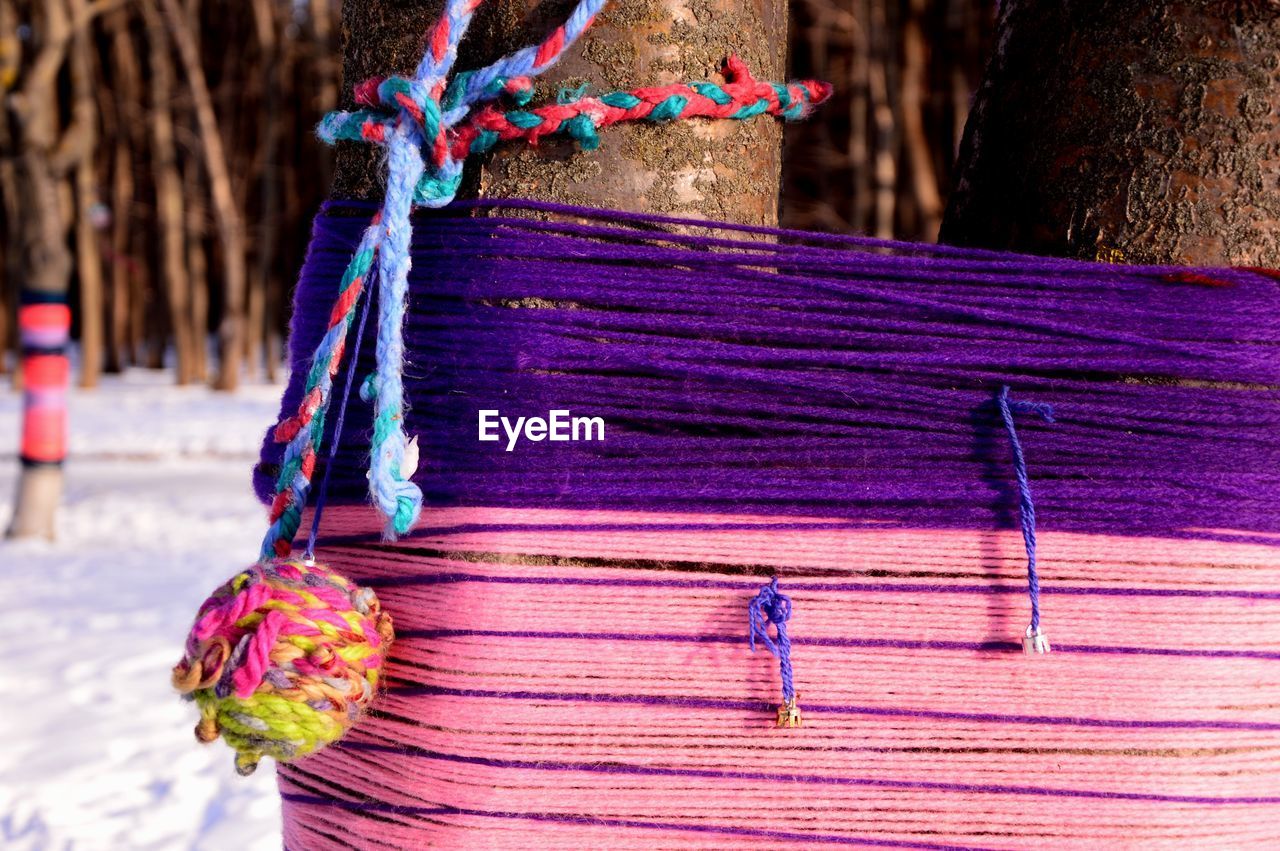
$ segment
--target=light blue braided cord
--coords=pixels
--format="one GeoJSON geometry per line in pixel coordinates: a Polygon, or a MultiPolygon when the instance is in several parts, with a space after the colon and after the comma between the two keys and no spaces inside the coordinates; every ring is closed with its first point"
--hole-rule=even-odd
{"type": "Polygon", "coordinates": [[[376,351],[377,371],[370,386],[374,394],[374,425],[370,456],[370,494],[379,511],[387,518],[383,537],[392,539],[410,529],[421,511],[422,498],[421,489],[405,479],[401,471],[407,440],[405,432],[402,369],[404,354],[403,329],[411,264],[409,247],[412,233],[411,213],[415,190],[424,171],[421,149],[422,138],[416,125],[410,121],[399,121],[388,144],[388,179],[383,209],[384,230],[379,266],[378,330],[376,351]]]}
{"type": "Polygon", "coordinates": [[[315,131],[318,138],[327,144],[332,145],[339,141],[367,142],[360,129],[367,122],[381,123],[386,117],[381,113],[371,110],[357,110],[349,112],[334,111],[325,115],[317,126],[315,131]]]}
{"type": "Polygon", "coordinates": [[[531,45],[504,56],[488,66],[468,73],[462,84],[460,93],[454,93],[451,99],[450,108],[444,115],[445,126],[454,126],[464,118],[475,104],[494,98],[501,90],[495,91],[493,84],[499,78],[534,76],[542,73],[557,62],[564,51],[578,39],[605,5],[608,0],[581,0],[564,22],[564,44],[561,51],[556,53],[543,66],[536,66],[535,61],[541,45],[531,45]]]}
{"type": "Polygon", "coordinates": [[[413,76],[417,81],[433,84],[442,80],[447,76],[457,58],[458,46],[471,22],[478,3],[474,0],[449,0],[443,14],[449,23],[449,28],[446,52],[439,62],[434,59],[429,44],[413,76]]]}

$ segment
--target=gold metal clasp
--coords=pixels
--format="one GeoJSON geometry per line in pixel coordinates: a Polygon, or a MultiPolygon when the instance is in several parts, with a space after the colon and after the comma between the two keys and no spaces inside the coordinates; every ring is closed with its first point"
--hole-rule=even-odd
{"type": "Polygon", "coordinates": [[[782,728],[793,728],[802,726],[802,714],[797,702],[798,695],[787,702],[779,705],[777,712],[777,727],[782,728]]]}

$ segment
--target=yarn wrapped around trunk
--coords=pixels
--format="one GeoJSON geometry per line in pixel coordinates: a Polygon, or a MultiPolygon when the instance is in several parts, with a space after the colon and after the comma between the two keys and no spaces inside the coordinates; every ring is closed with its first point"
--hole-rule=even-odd
{"type": "Polygon", "coordinates": [[[765,84],[731,61],[728,80],[590,96],[566,92],[555,106],[525,108],[529,82],[590,24],[601,0],[582,0],[548,39],[474,71],[448,76],[476,0],[449,0],[417,73],[358,86],[359,110],[327,117],[321,135],[385,146],[389,180],[382,204],[330,203],[317,219],[292,318],[290,383],[254,476],[270,517],[260,565],[243,573],[204,607],[174,681],[201,705],[201,737],[223,733],[248,771],[263,753],[279,758],[287,848],[458,847],[746,847],[782,843],[930,849],[1099,848],[1119,841],[1275,847],[1280,706],[1280,299],[1274,270],[1123,267],[522,202],[450,205],[467,155],[501,142],[563,133],[590,149],[615,121],[802,116],[829,91],[817,83],[765,84]],[[378,593],[399,627],[380,708],[333,748],[293,761],[340,737],[377,688],[390,627],[371,594],[310,564],[312,555],[378,593]],[[551,421],[572,412],[599,423],[598,438],[557,437],[551,421]],[[319,477],[305,561],[285,561],[319,477]],[[485,417],[502,415],[507,442],[485,436],[485,417]]]}
{"type": "MultiPolygon", "coordinates": [[[[402,847],[709,848],[833,845],[933,849],[1276,847],[1280,778],[1280,463],[1280,283],[1272,270],[1117,266],[505,200],[419,214],[414,221],[405,393],[424,503],[422,524],[393,543],[383,542],[362,469],[374,412],[353,406],[332,463],[316,556],[376,592],[398,625],[379,709],[331,749],[279,769],[288,848],[402,847]],[[478,413],[497,409],[512,422],[561,409],[604,420],[603,441],[478,440],[478,413]],[[1036,617],[1053,650],[1027,630],[1036,617]]],[[[280,416],[298,409],[312,346],[325,333],[330,297],[370,212],[364,204],[332,201],[317,217],[291,324],[293,373],[280,416]]],[[[272,500],[282,449],[269,432],[254,478],[262,499],[272,500]]],[[[352,349],[357,375],[375,367],[374,345],[352,349]]]]}

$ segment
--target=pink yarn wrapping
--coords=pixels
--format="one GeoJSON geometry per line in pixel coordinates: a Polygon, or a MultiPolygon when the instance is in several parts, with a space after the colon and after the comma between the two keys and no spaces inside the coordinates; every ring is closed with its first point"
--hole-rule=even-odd
{"type": "Polygon", "coordinates": [[[1251,536],[1205,541],[1041,533],[1043,606],[1055,653],[1030,660],[1013,648],[1026,622],[1025,555],[1017,532],[891,529],[811,519],[483,509],[436,509],[424,529],[394,546],[372,548],[365,509],[330,507],[320,559],[361,584],[372,584],[401,632],[387,666],[389,689],[372,714],[339,745],[280,770],[287,848],[398,847],[797,847],[817,843],[910,848],[1276,848],[1280,829],[1280,550],[1251,536]],[[746,604],[775,571],[795,606],[790,628],[804,728],[773,728],[779,681],[776,660],[746,648],[746,604]],[[714,563],[714,573],[679,570],[681,564],[714,563]]]}

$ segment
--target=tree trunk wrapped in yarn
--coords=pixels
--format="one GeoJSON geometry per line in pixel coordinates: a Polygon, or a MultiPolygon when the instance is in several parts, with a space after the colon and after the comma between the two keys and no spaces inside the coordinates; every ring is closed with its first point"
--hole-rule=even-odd
{"type": "MultiPolygon", "coordinates": [[[[328,143],[359,141],[384,149],[387,175],[383,201],[364,228],[339,283],[324,330],[304,371],[301,397],[271,432],[270,440],[281,447],[259,563],[213,594],[197,616],[182,662],[174,669],[174,686],[193,696],[203,715],[196,737],[207,743],[221,734],[238,752],[237,769],[249,774],[264,753],[284,762],[299,759],[337,741],[373,697],[382,656],[377,633],[391,634],[368,595],[315,563],[316,536],[355,381],[355,366],[376,296],[376,369],[360,385],[359,397],[373,406],[367,479],[372,502],[383,517],[383,537],[390,542],[414,528],[422,506],[422,491],[413,480],[417,465],[417,441],[405,433],[403,328],[407,311],[414,207],[441,208],[457,198],[467,158],[520,138],[533,145],[546,136],[568,136],[587,151],[599,146],[598,129],[637,120],[664,123],[701,118],[747,120],[765,114],[788,120],[800,120],[830,94],[830,86],[812,81],[786,84],[759,82],[739,58],[729,57],[725,83],[702,81],[591,96],[561,94],[552,106],[530,106],[534,78],[550,68],[591,25],[605,0],[581,0],[543,39],[479,67],[454,73],[460,45],[481,0],[450,0],[427,36],[425,52],[412,74],[371,78],[354,87],[355,109],[327,114],[316,132],[328,143]],[[289,560],[318,466],[324,464],[304,558],[289,560]],[[336,394],[339,399],[326,462],[320,461],[329,410],[336,394]],[[347,367],[340,391],[335,382],[345,357],[347,367]],[[353,352],[346,357],[351,326],[355,325],[353,352]]],[[[785,670],[788,664],[785,649],[778,654],[785,670]]]]}
{"type": "Polygon", "coordinates": [[[584,31],[599,2],[584,0],[542,40],[485,66],[452,72],[456,46],[476,4],[455,0],[431,31],[419,67],[357,85],[351,109],[325,118],[321,138],[365,143],[386,153],[386,194],[380,201],[334,200],[317,217],[293,317],[292,377],[254,478],[272,513],[262,557],[277,565],[309,527],[303,565],[313,557],[376,594],[398,625],[376,709],[337,744],[280,766],[287,847],[741,847],[776,843],[967,849],[1215,842],[1266,847],[1280,838],[1267,819],[1280,771],[1265,755],[1280,744],[1274,664],[1280,660],[1280,470],[1277,275],[1267,270],[1121,266],[842,237],[505,198],[450,204],[464,184],[464,159],[509,139],[564,135],[588,150],[613,118],[801,116],[826,92],[820,85],[690,80],[658,91],[566,92],[552,104],[529,104],[530,80],[584,31]],[[556,426],[575,415],[600,424],[585,437],[556,426]]]}
{"type": "MultiPolygon", "coordinates": [[[[539,847],[742,847],[762,843],[951,848],[1267,845],[1280,839],[1265,813],[1280,804],[1275,666],[1280,660],[1280,408],[1276,277],[1263,271],[1120,266],[772,231],[759,234],[603,211],[499,201],[479,220],[463,209],[416,218],[406,406],[421,450],[422,521],[395,543],[381,543],[376,512],[364,502],[369,410],[353,406],[332,470],[316,558],[375,590],[399,632],[377,710],[336,747],[280,769],[289,847],[495,847],[518,840],[539,847]],[[554,409],[604,420],[604,441],[477,440],[480,411],[547,420],[554,409]],[[1031,608],[1019,468],[1034,494],[1040,621],[1054,652],[1023,652],[1031,608]],[[772,575],[791,606],[761,600],[763,624],[748,611],[772,575]],[[998,394],[1005,385],[1021,454],[1015,458],[998,394]],[[786,668],[762,646],[754,621],[779,648],[786,623],[786,668]],[[1053,406],[1053,423],[1014,410],[1022,402],[1053,406]],[[788,669],[798,715],[785,715],[788,669]]],[[[368,213],[335,201],[317,218],[292,330],[296,377],[328,323],[327,300],[368,213]]],[[[269,440],[256,477],[269,499],[281,447],[269,440]]],[[[281,410],[294,412],[304,390],[295,378],[281,410]]],[[[377,358],[366,345],[356,372],[373,370],[377,358]]]]}

